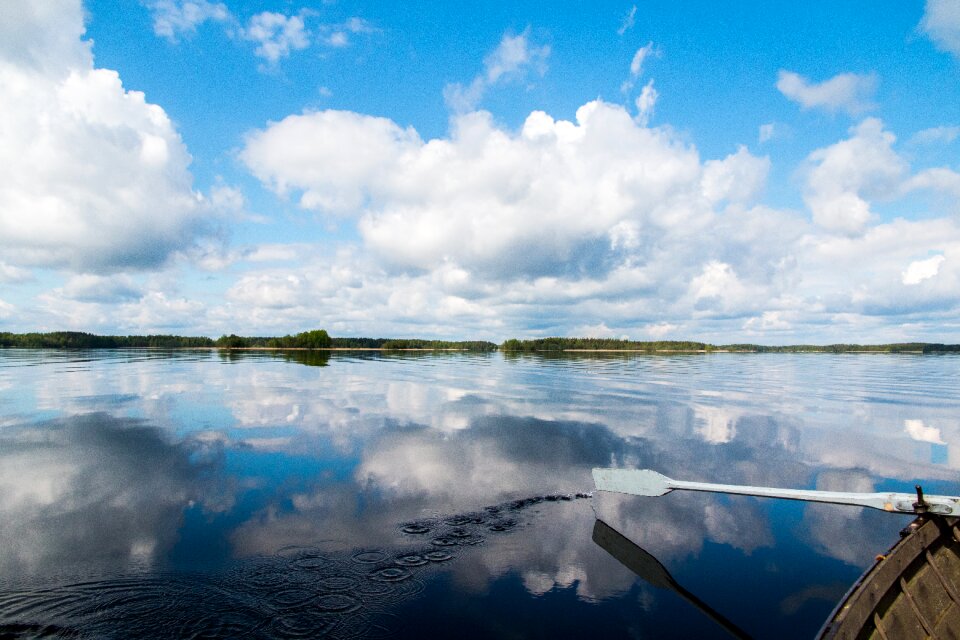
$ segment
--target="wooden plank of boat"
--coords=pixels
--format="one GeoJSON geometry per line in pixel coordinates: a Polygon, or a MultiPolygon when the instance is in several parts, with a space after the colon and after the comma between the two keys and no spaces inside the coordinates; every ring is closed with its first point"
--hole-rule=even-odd
{"type": "Polygon", "coordinates": [[[906,529],[907,534],[861,576],[838,605],[818,636],[825,640],[857,639],[908,640],[915,638],[960,638],[960,544],[957,540],[956,519],[922,515],[906,529]]]}
{"type": "Polygon", "coordinates": [[[904,530],[902,539],[865,572],[841,601],[817,637],[827,640],[911,640],[915,638],[960,638],[960,532],[957,528],[960,514],[960,498],[952,496],[925,496],[918,485],[916,495],[899,493],[853,493],[812,491],[677,481],[650,470],[593,469],[596,489],[643,496],[660,496],[677,489],[726,493],[871,507],[894,513],[913,513],[920,516],[904,530]]]}

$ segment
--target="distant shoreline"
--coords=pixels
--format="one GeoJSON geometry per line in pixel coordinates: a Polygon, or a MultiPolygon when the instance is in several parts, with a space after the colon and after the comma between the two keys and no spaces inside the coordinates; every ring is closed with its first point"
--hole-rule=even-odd
{"type": "MultiPolygon", "coordinates": [[[[490,353],[498,351],[513,356],[567,353],[576,354],[644,354],[653,355],[688,354],[692,355],[733,354],[749,354],[764,355],[768,354],[897,355],[924,355],[960,353],[960,349],[938,350],[889,350],[879,349],[857,350],[841,350],[811,349],[793,350],[788,346],[760,350],[742,349],[711,349],[707,350],[661,349],[556,349],[514,351],[498,349],[483,352],[490,353]]],[[[0,349],[24,349],[62,351],[72,350],[77,351],[132,351],[139,350],[162,351],[271,352],[384,352],[388,353],[407,352],[483,353],[481,351],[464,348],[427,348],[357,347],[242,347],[216,346],[138,346],[116,347],[112,346],[100,347],[78,346],[16,346],[0,345],[0,349]]]]}
{"type": "Polygon", "coordinates": [[[843,343],[823,345],[804,344],[775,346],[741,343],[716,345],[697,341],[638,341],[597,338],[582,338],[556,337],[529,339],[509,339],[498,345],[488,341],[458,341],[409,338],[332,337],[324,330],[312,330],[293,335],[274,337],[245,337],[232,334],[215,339],[199,336],[151,335],[105,336],[81,332],[13,333],[0,331],[0,348],[76,349],[195,349],[234,351],[319,351],[408,352],[469,352],[486,353],[500,351],[508,355],[565,353],[698,354],[727,353],[835,353],[867,354],[876,353],[927,354],[960,353],[960,344],[911,342],[869,345],[843,343]]]}

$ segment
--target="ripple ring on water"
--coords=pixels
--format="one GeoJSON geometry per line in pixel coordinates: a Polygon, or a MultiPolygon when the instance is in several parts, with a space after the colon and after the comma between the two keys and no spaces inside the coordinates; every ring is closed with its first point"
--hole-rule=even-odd
{"type": "Polygon", "coordinates": [[[256,587],[267,588],[277,587],[287,582],[289,579],[287,572],[276,569],[265,568],[256,570],[243,578],[243,581],[256,587]]]}
{"type": "Polygon", "coordinates": [[[312,600],[316,598],[317,594],[315,590],[304,587],[289,587],[277,591],[269,595],[270,600],[279,607],[285,609],[295,609],[304,606],[312,600]]]}
{"type": "Polygon", "coordinates": [[[375,564],[384,560],[387,556],[386,552],[375,550],[365,550],[353,554],[352,559],[355,562],[362,564],[375,564]]]}
{"type": "Polygon", "coordinates": [[[401,566],[412,567],[421,566],[427,564],[428,560],[421,556],[416,554],[409,554],[397,557],[394,562],[401,566]]]}
{"type": "Polygon", "coordinates": [[[276,618],[272,624],[271,635],[286,638],[318,638],[328,635],[336,626],[336,618],[330,616],[324,617],[319,616],[312,612],[290,612],[276,618]]]}
{"type": "Polygon", "coordinates": [[[446,537],[441,536],[441,537],[434,538],[431,542],[434,546],[446,547],[447,546],[454,546],[458,545],[458,541],[454,538],[446,537]]]}
{"type": "Polygon", "coordinates": [[[320,597],[317,601],[317,609],[324,613],[348,613],[360,609],[362,603],[356,598],[348,594],[342,593],[328,594],[320,597]]]}
{"type": "Polygon", "coordinates": [[[427,533],[431,530],[428,526],[421,524],[410,524],[401,528],[404,533],[417,535],[427,533]]]}
{"type": "Polygon", "coordinates": [[[398,567],[387,567],[374,572],[371,576],[372,579],[385,582],[399,582],[412,577],[412,574],[404,568],[398,567]]]}
{"type": "Polygon", "coordinates": [[[319,556],[307,556],[291,561],[290,565],[298,569],[314,571],[324,569],[330,566],[330,562],[327,558],[319,556]]]}
{"type": "Polygon", "coordinates": [[[336,575],[323,578],[318,581],[320,586],[327,591],[348,591],[356,588],[359,582],[356,577],[345,575],[336,575]]]}

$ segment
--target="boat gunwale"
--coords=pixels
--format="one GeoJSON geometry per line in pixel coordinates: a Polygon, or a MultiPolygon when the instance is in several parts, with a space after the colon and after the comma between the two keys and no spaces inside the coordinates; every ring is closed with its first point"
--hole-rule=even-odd
{"type": "Polygon", "coordinates": [[[858,638],[865,627],[871,623],[871,619],[886,596],[897,587],[899,579],[932,547],[945,536],[952,536],[957,519],[930,515],[923,515],[914,520],[905,530],[912,530],[897,542],[876,562],[864,572],[850,588],[831,613],[817,637],[821,640],[831,640],[839,638],[858,638]]]}

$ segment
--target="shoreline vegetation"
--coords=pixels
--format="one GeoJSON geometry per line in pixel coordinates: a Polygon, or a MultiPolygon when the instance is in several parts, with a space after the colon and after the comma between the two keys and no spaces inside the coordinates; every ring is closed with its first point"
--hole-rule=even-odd
{"type": "Polygon", "coordinates": [[[524,340],[510,339],[499,345],[486,341],[459,341],[349,337],[332,337],[323,329],[278,337],[244,337],[233,334],[218,338],[165,335],[138,335],[116,336],[64,331],[41,333],[20,333],[0,332],[0,348],[93,349],[123,349],[127,348],[257,350],[303,350],[434,351],[504,352],[510,354],[556,353],[727,353],[910,353],[917,354],[960,353],[960,344],[923,343],[917,342],[869,345],[849,344],[776,346],[751,344],[716,345],[690,341],[638,341],[596,338],[565,338],[555,337],[524,340]]]}

